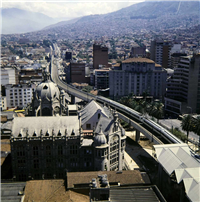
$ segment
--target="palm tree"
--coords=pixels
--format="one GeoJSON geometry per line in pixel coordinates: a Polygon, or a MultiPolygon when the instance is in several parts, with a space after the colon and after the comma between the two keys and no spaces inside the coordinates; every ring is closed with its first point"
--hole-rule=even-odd
{"type": "Polygon", "coordinates": [[[125,106],[132,107],[133,101],[133,94],[132,93],[127,96],[121,98],[119,102],[125,105],[125,106]]]}
{"type": "Polygon", "coordinates": [[[155,102],[151,102],[148,107],[148,114],[153,117],[153,113],[155,109],[155,102]]]}
{"type": "Polygon", "coordinates": [[[196,133],[199,137],[199,144],[200,142],[200,116],[196,116],[198,117],[195,119],[193,119],[193,125],[192,123],[193,128],[192,126],[192,132],[193,130],[195,134],[196,133]]]}
{"type": "Polygon", "coordinates": [[[156,102],[152,110],[151,115],[157,119],[157,124],[159,121],[159,119],[163,117],[163,107],[164,105],[160,102],[157,103],[156,102]]]}
{"type": "Polygon", "coordinates": [[[187,132],[187,140],[188,142],[189,131],[191,131],[192,123],[192,116],[191,115],[187,115],[183,117],[181,124],[182,130],[183,130],[187,132]]]}

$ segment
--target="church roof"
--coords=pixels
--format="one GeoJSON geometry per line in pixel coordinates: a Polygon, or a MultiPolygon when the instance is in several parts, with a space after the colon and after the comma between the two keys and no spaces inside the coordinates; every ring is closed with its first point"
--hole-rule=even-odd
{"type": "Polygon", "coordinates": [[[43,82],[38,85],[36,89],[36,92],[39,98],[43,99],[47,97],[49,99],[58,98],[59,100],[59,96],[60,94],[59,89],[56,84],[49,80],[47,80],[43,82]]]}
{"type": "Polygon", "coordinates": [[[97,132],[94,139],[94,142],[95,146],[99,146],[107,144],[107,140],[105,136],[102,131],[102,128],[98,129],[100,130],[98,134],[97,132]]]}
{"type": "Polygon", "coordinates": [[[44,136],[54,136],[52,135],[58,136],[58,134],[62,136],[64,136],[66,132],[69,137],[73,132],[74,132],[76,136],[79,135],[79,123],[78,116],[62,116],[64,117],[59,116],[53,117],[47,117],[43,116],[45,117],[18,117],[14,118],[13,122],[12,131],[12,135],[15,137],[26,137],[28,133],[29,138],[30,137],[36,136],[37,137],[41,136],[41,132],[44,136]]]}
{"type": "Polygon", "coordinates": [[[104,108],[103,108],[93,100],[87,104],[85,108],[81,110],[79,114],[80,114],[81,118],[81,123],[84,124],[99,110],[101,110],[101,114],[102,114],[106,117],[108,117],[107,113],[105,112],[104,108]]]}

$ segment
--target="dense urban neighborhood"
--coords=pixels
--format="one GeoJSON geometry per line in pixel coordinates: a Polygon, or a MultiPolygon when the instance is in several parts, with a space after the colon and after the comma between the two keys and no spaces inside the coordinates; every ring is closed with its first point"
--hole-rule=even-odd
{"type": "MultiPolygon", "coordinates": [[[[19,9],[3,9],[2,15],[3,31],[1,37],[1,94],[0,98],[1,116],[1,201],[126,201],[163,201],[177,202],[200,201],[199,183],[200,159],[200,47],[199,1],[172,1],[162,2],[141,2],[111,13],[84,16],[80,18],[50,24],[51,20],[42,27],[42,23],[36,27],[23,32],[10,30],[4,25],[12,20],[11,10],[18,17],[26,13],[27,23],[30,19],[27,12],[18,13],[19,9]]],[[[32,18],[36,18],[36,14],[31,13],[32,18]]],[[[38,14],[43,20],[48,18],[38,14]]]]}

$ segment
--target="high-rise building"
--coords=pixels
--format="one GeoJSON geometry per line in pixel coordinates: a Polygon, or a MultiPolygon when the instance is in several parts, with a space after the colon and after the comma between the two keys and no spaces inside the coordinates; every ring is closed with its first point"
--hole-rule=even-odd
{"type": "Polygon", "coordinates": [[[99,69],[99,65],[105,65],[107,68],[108,64],[108,48],[104,46],[103,46],[100,44],[93,44],[93,68],[95,69],[99,69]]]}
{"type": "Polygon", "coordinates": [[[87,79],[86,81],[85,72],[85,63],[71,62],[70,65],[70,82],[73,83],[75,82],[80,83],[86,83],[87,79]]]}
{"type": "Polygon", "coordinates": [[[72,60],[72,52],[70,52],[66,51],[65,55],[65,59],[68,61],[72,60]]]}
{"type": "Polygon", "coordinates": [[[109,88],[109,68],[104,68],[106,69],[102,68],[104,69],[98,69],[94,70],[95,84],[95,88],[100,89],[105,89],[109,88]]]}
{"type": "Polygon", "coordinates": [[[141,46],[143,47],[137,46],[133,46],[131,49],[130,57],[136,57],[140,56],[141,57],[145,57],[146,55],[146,46],[141,46]]]}
{"type": "Polygon", "coordinates": [[[171,46],[172,46],[171,42],[163,40],[155,40],[151,42],[151,47],[150,49],[151,55],[150,59],[154,61],[155,61],[155,63],[159,64],[163,67],[166,68],[170,67],[170,54],[171,46]]]}
{"type": "Polygon", "coordinates": [[[167,84],[167,90],[165,100],[165,110],[169,112],[170,113],[176,114],[191,113],[200,113],[200,54],[195,54],[197,55],[186,56],[182,56],[178,65],[178,66],[174,71],[174,73],[172,77],[168,79],[167,84]]]}
{"type": "Polygon", "coordinates": [[[177,67],[180,60],[181,55],[182,56],[186,56],[188,54],[182,53],[178,52],[180,53],[173,53],[171,56],[171,68],[176,68],[177,67]]]}
{"type": "Polygon", "coordinates": [[[127,95],[131,93],[133,93],[137,96],[141,95],[145,92],[154,97],[160,99],[164,98],[164,96],[166,89],[166,81],[167,73],[162,67],[151,60],[146,58],[130,58],[124,61],[123,60],[121,66],[116,66],[115,70],[110,70],[109,75],[109,80],[110,96],[113,97],[119,96],[119,97],[127,95]]]}

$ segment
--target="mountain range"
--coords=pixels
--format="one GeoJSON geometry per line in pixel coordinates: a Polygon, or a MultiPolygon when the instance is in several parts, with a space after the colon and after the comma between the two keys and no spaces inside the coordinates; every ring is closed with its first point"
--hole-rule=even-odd
{"type": "Polygon", "coordinates": [[[11,33],[18,28],[21,32],[32,31],[40,30],[40,32],[55,33],[59,36],[63,38],[63,34],[76,37],[82,35],[93,36],[123,34],[131,33],[135,30],[147,29],[150,30],[155,30],[194,26],[195,25],[199,24],[200,14],[200,5],[199,1],[157,1],[153,2],[145,1],[145,2],[134,4],[130,6],[111,13],[98,15],[91,15],[78,18],[66,21],[56,22],[55,23],[55,19],[51,18],[40,13],[36,13],[24,11],[22,13],[14,12],[10,13],[10,11],[5,9],[2,10],[2,29],[4,34],[7,29],[11,33]]]}
{"type": "Polygon", "coordinates": [[[46,34],[56,33],[57,38],[66,38],[67,35],[69,39],[70,38],[78,38],[82,37],[91,38],[97,38],[105,35],[109,37],[116,36],[122,36],[131,34],[136,31],[141,30],[157,31],[162,30],[166,30],[178,28],[187,28],[192,27],[200,23],[199,16],[200,18],[200,5],[199,1],[161,1],[151,2],[149,1],[136,4],[130,6],[111,13],[99,15],[95,15],[85,16],[81,18],[75,20],[75,22],[69,24],[69,22],[67,21],[60,24],[51,25],[51,27],[45,30],[46,34]]]}
{"type": "Polygon", "coordinates": [[[56,19],[49,17],[48,16],[38,12],[32,12],[16,8],[8,8],[4,9],[1,9],[2,23],[2,34],[6,34],[21,33],[30,32],[40,30],[45,27],[51,24],[58,22],[58,19],[56,19]]]}

